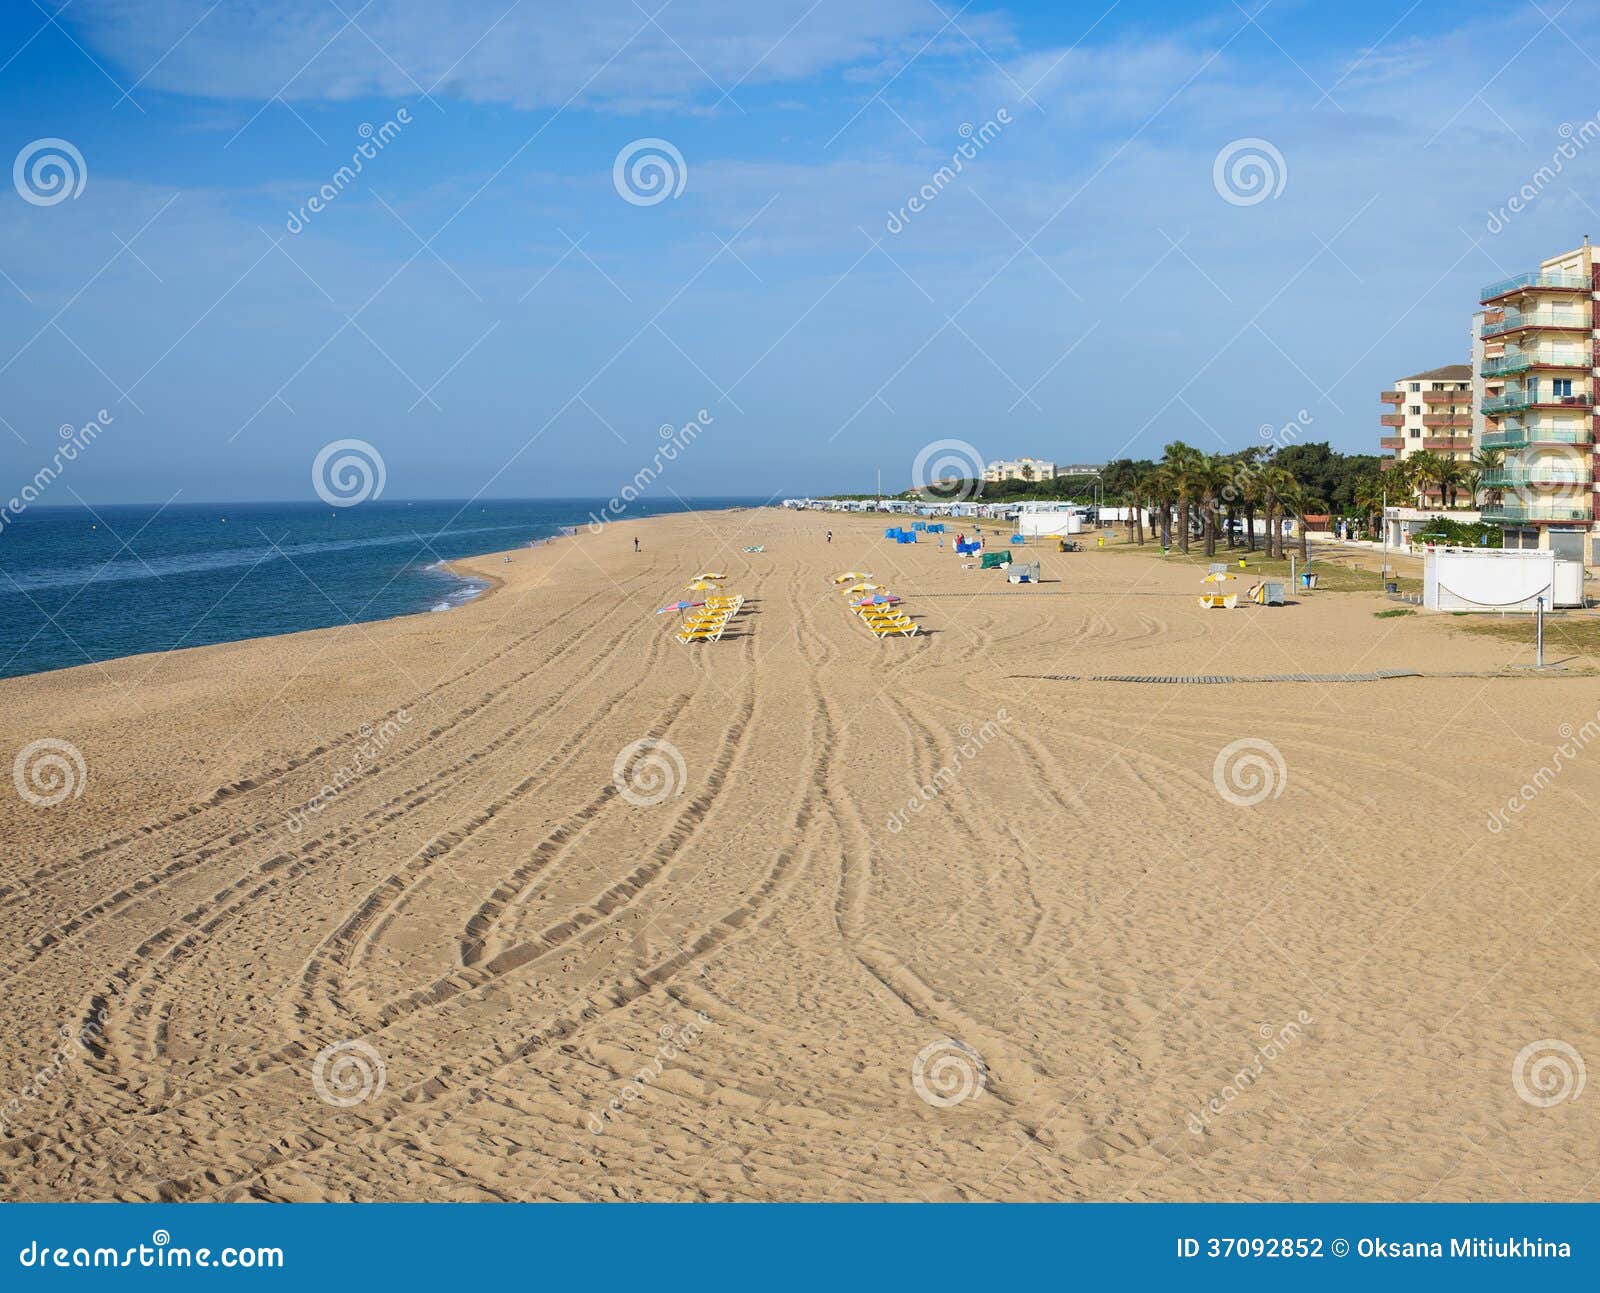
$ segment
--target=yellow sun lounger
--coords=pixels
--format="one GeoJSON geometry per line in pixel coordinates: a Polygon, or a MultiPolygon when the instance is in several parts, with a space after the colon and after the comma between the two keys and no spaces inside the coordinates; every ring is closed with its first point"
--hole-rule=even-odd
{"type": "Polygon", "coordinates": [[[895,634],[907,636],[913,636],[917,634],[920,628],[913,622],[908,620],[903,622],[869,622],[868,627],[875,637],[884,637],[895,634]]]}
{"type": "Polygon", "coordinates": [[[1238,594],[1209,593],[1201,595],[1198,599],[1199,605],[1203,608],[1235,609],[1238,601],[1238,594]]]}
{"type": "Polygon", "coordinates": [[[716,641],[721,637],[732,617],[724,616],[700,621],[686,621],[675,636],[680,643],[686,644],[697,641],[716,641]]]}

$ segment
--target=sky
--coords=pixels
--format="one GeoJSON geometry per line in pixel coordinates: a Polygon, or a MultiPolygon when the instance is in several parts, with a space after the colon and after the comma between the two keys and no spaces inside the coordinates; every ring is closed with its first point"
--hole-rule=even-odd
{"type": "Polygon", "coordinates": [[[42,502],[314,499],[313,463],[331,441],[359,438],[382,457],[385,498],[610,496],[658,461],[666,427],[688,446],[661,469],[662,486],[683,497],[907,488],[920,458],[1035,456],[1068,463],[1156,455],[1174,438],[1220,453],[1258,443],[1289,423],[1346,451],[1377,452],[1379,393],[1401,375],[1466,359],[1479,288],[1600,233],[1600,14],[1592,4],[1272,3],[955,4],[948,0],[301,0],[20,0],[0,7],[0,160],[13,159],[11,185],[0,185],[0,497],[31,481],[74,427],[103,425],[42,502]]]}

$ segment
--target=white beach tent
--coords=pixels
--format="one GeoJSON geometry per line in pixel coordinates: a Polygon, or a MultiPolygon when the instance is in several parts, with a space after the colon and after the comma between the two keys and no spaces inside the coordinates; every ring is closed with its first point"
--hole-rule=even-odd
{"type": "Polygon", "coordinates": [[[1545,607],[1583,605],[1581,562],[1558,562],[1550,550],[1474,549],[1445,547],[1426,553],[1424,561],[1424,608],[1442,611],[1499,611],[1532,612],[1542,596],[1545,607]]]}

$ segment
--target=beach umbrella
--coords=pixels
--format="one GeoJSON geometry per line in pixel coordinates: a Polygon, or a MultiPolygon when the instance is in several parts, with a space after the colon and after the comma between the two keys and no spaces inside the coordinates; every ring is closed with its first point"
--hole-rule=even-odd
{"type": "Polygon", "coordinates": [[[726,573],[708,572],[702,572],[695,577],[697,580],[723,580],[727,578],[726,573]]]}
{"type": "Polygon", "coordinates": [[[659,614],[676,612],[681,610],[703,606],[705,602],[691,602],[681,600],[659,608],[655,613],[659,614]]]}
{"type": "Polygon", "coordinates": [[[881,590],[881,586],[870,583],[858,583],[847,590],[848,593],[873,592],[881,590]]]}
{"type": "Polygon", "coordinates": [[[698,579],[686,586],[690,591],[715,591],[716,585],[702,579],[698,579]]]}
{"type": "Polygon", "coordinates": [[[833,577],[834,584],[847,583],[871,578],[871,572],[857,572],[853,571],[839,574],[833,577]]]}

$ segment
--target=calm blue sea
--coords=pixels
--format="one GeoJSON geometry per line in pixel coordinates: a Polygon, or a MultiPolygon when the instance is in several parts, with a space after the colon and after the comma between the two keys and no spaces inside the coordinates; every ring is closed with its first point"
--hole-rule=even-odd
{"type": "MultiPolygon", "coordinates": [[[[34,507],[9,520],[0,535],[0,678],[65,667],[121,656],[336,625],[428,610],[446,612],[482,589],[439,568],[445,559],[515,548],[585,523],[603,499],[455,502],[373,502],[337,509],[315,504],[116,505],[90,509],[34,507]]],[[[630,516],[758,503],[761,499],[705,499],[630,505],[630,516]]],[[[620,542],[627,542],[626,517],[613,529],[620,542]]]]}

